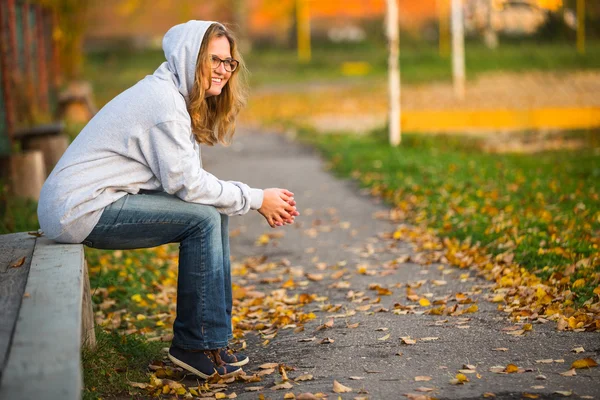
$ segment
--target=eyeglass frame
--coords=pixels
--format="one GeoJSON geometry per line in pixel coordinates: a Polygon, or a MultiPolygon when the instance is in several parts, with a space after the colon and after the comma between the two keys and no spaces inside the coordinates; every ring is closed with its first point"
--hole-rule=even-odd
{"type": "Polygon", "coordinates": [[[213,69],[217,69],[222,64],[227,72],[233,72],[237,69],[239,65],[239,61],[232,58],[228,58],[224,60],[217,56],[218,55],[210,54],[210,58],[209,59],[211,64],[211,68],[213,69]],[[227,67],[227,63],[228,65],[229,63],[230,69],[232,65],[236,65],[230,71],[227,67]],[[213,63],[217,60],[219,61],[217,65],[213,67],[213,63]],[[232,64],[233,61],[236,64],[232,64]]]}

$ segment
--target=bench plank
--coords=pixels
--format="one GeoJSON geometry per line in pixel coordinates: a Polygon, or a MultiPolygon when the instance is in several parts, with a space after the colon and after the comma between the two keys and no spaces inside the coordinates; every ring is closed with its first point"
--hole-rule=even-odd
{"type": "Polygon", "coordinates": [[[8,351],[24,292],[35,243],[35,237],[24,233],[0,235],[0,347],[0,377],[7,361],[8,351]],[[18,262],[22,257],[26,257],[24,262],[20,267],[14,268],[10,267],[18,262]]]}
{"type": "Polygon", "coordinates": [[[42,397],[50,399],[80,399],[82,388],[82,379],[80,363],[81,337],[82,294],[84,282],[84,259],[83,246],[58,244],[42,236],[36,242],[25,292],[29,294],[23,300],[16,325],[9,357],[0,382],[0,398],[38,399],[42,397]]]}

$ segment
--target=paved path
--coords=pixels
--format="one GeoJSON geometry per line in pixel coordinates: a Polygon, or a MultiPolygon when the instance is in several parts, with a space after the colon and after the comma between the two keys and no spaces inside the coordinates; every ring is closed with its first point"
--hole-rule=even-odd
{"type": "MultiPolygon", "coordinates": [[[[234,145],[228,148],[217,147],[204,150],[205,167],[222,179],[240,180],[256,187],[286,187],[294,192],[301,214],[295,225],[272,230],[258,213],[232,218],[232,253],[239,262],[250,256],[267,256],[267,262],[281,263],[286,258],[292,267],[302,267],[306,273],[324,274],[326,279],[316,282],[296,277],[295,281],[306,281],[307,286],[287,290],[289,296],[298,293],[316,293],[328,299],[306,305],[305,309],[316,312],[317,318],[307,323],[304,332],[294,333],[292,329],[283,329],[265,346],[261,345],[265,339],[251,333],[247,335],[250,364],[243,368],[249,373],[255,373],[261,364],[274,362],[297,368],[287,374],[292,379],[303,374],[312,374],[315,379],[298,383],[290,390],[275,391],[269,388],[279,377],[276,373],[265,377],[262,382],[247,384],[235,383],[229,387],[242,399],[256,399],[261,393],[268,399],[280,399],[287,393],[326,393],[331,398],[339,398],[332,390],[334,380],[352,388],[352,392],[338,395],[345,400],[362,396],[372,399],[396,399],[410,393],[449,399],[481,398],[486,391],[504,399],[522,399],[524,393],[537,394],[542,398],[561,398],[557,391],[573,392],[570,398],[600,398],[600,368],[577,370],[577,376],[561,376],[576,359],[587,357],[600,361],[600,335],[596,333],[557,332],[553,323],[533,325],[533,329],[521,336],[513,336],[502,330],[516,325],[486,299],[489,282],[478,279],[472,271],[466,280],[460,276],[468,272],[437,264],[426,266],[404,261],[395,267],[385,262],[414,255],[410,244],[381,239],[378,235],[396,230],[393,223],[372,216],[388,208],[364,193],[351,182],[336,179],[324,169],[324,164],[314,151],[280,136],[254,133],[238,134],[234,145]],[[460,316],[439,316],[422,314],[428,307],[417,307],[405,315],[392,313],[395,303],[412,304],[406,297],[406,284],[415,285],[414,292],[422,297],[429,293],[431,300],[447,296],[451,306],[459,292],[476,301],[480,311],[460,316]],[[449,383],[467,363],[475,368],[477,373],[465,374],[470,381],[460,386],[449,383]],[[363,310],[378,294],[368,286],[375,283],[392,291],[368,311],[363,310]],[[491,367],[512,364],[529,372],[505,374],[490,372],[491,367]],[[283,232],[284,237],[272,239],[266,246],[258,247],[255,243],[261,234],[283,232]],[[345,318],[335,318],[333,327],[318,331],[314,330],[332,317],[353,310],[357,313],[345,318]],[[341,308],[335,313],[321,311],[321,304],[340,304],[341,308]],[[366,264],[375,275],[357,273],[357,266],[366,264]],[[262,392],[246,392],[246,386],[265,386],[262,392]],[[347,272],[335,281],[330,274],[345,268],[347,272]],[[416,339],[415,345],[402,344],[400,337],[416,339]],[[349,281],[349,287],[334,288],[331,284],[349,281]],[[586,351],[577,355],[570,350],[581,345],[586,351]],[[430,393],[416,391],[419,387],[434,388],[430,393]],[[326,337],[335,339],[331,344],[319,344],[326,337]],[[447,285],[437,286],[433,280],[446,280],[447,285]],[[418,376],[431,377],[429,381],[415,381],[418,376]],[[316,336],[316,341],[304,342],[298,340],[316,336]],[[348,298],[348,290],[354,290],[355,296],[348,298]],[[386,308],[387,312],[372,312],[378,308],[386,308]],[[349,377],[364,377],[360,381],[349,377]],[[369,394],[359,394],[361,388],[369,394]]],[[[234,277],[234,283],[256,285],[256,289],[267,293],[281,287],[281,283],[262,284],[251,277],[234,277]]],[[[287,281],[291,269],[282,267],[274,271],[287,281]]]]}

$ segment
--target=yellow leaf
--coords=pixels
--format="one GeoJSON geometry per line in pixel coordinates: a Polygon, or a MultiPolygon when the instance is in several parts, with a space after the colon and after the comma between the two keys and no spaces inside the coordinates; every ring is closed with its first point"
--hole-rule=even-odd
{"type": "Polygon", "coordinates": [[[469,382],[469,380],[465,374],[459,373],[454,377],[458,380],[459,383],[469,382]]]}
{"type": "Polygon", "coordinates": [[[532,324],[531,323],[527,323],[523,325],[523,330],[526,331],[530,331],[534,328],[532,328],[532,324]]]}
{"type": "Polygon", "coordinates": [[[509,373],[514,373],[518,372],[519,368],[519,367],[513,364],[508,364],[504,370],[504,372],[509,373]]]}
{"type": "Polygon", "coordinates": [[[585,279],[581,278],[577,280],[572,284],[572,287],[576,289],[579,288],[584,287],[586,282],[585,283],[585,279]]]}
{"type": "Polygon", "coordinates": [[[431,305],[430,301],[426,298],[422,298],[419,300],[419,304],[424,307],[430,306],[431,305]]]}
{"type": "Polygon", "coordinates": [[[215,394],[215,398],[218,399],[223,399],[227,398],[227,395],[225,393],[219,392],[215,394]]]}
{"type": "Polygon", "coordinates": [[[505,295],[499,294],[498,294],[493,297],[492,302],[496,303],[503,302],[505,298],[505,295]]]}
{"type": "Polygon", "coordinates": [[[600,286],[596,287],[593,291],[593,293],[600,296],[600,286]]]}
{"type": "Polygon", "coordinates": [[[138,303],[142,301],[142,298],[140,294],[135,294],[131,296],[131,300],[138,303]]]}
{"type": "Polygon", "coordinates": [[[270,236],[267,234],[263,234],[257,239],[256,244],[258,246],[263,246],[269,243],[270,240],[270,236]]]}
{"type": "Polygon", "coordinates": [[[386,334],[386,335],[382,337],[377,339],[377,340],[381,341],[385,341],[385,340],[389,339],[390,335],[391,334],[386,334]]]}
{"type": "Polygon", "coordinates": [[[473,304],[464,311],[464,313],[474,313],[478,311],[478,306],[475,304],[473,304]]]}
{"type": "Polygon", "coordinates": [[[136,319],[139,321],[145,320],[146,318],[146,316],[142,314],[137,314],[136,319]]]}
{"type": "Polygon", "coordinates": [[[283,398],[286,399],[296,399],[296,396],[291,392],[289,392],[285,394],[283,398]]]}
{"type": "Polygon", "coordinates": [[[585,358],[577,360],[572,363],[571,368],[580,369],[596,367],[598,366],[597,362],[593,359],[588,357],[589,358],[585,358]]]}
{"type": "Polygon", "coordinates": [[[345,386],[341,384],[336,380],[334,380],[333,385],[333,391],[336,393],[342,393],[351,392],[352,390],[352,388],[345,386]]]}

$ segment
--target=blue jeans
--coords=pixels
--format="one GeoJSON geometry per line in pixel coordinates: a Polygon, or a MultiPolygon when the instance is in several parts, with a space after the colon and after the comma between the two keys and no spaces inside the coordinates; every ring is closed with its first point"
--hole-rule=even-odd
{"type": "Polygon", "coordinates": [[[174,334],[173,345],[182,349],[195,350],[215,349],[227,346],[228,342],[232,337],[231,319],[232,301],[228,223],[228,217],[219,213],[214,207],[210,206],[186,202],[176,197],[163,192],[142,192],[141,194],[127,195],[105,208],[98,223],[83,243],[90,247],[101,249],[129,249],[153,247],[169,243],[180,243],[178,284],[177,289],[177,316],[173,326],[174,334]]]}

